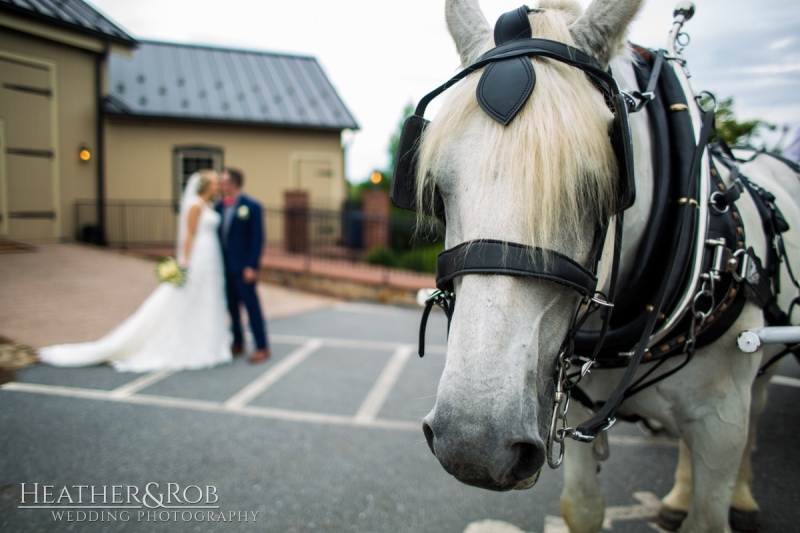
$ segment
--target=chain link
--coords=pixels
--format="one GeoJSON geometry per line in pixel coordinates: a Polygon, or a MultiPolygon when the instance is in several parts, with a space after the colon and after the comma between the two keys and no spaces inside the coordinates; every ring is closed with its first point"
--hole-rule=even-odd
{"type": "Polygon", "coordinates": [[[564,453],[564,439],[569,429],[567,423],[567,414],[569,406],[569,393],[565,388],[565,382],[567,378],[567,371],[570,364],[564,351],[559,355],[554,406],[547,441],[546,449],[548,465],[554,469],[559,467],[563,461],[564,453]]]}
{"type": "MultiPolygon", "coordinates": [[[[710,272],[704,275],[707,279],[704,280],[699,290],[694,297],[691,308],[693,317],[694,320],[699,321],[699,326],[702,327],[715,308],[714,285],[714,272],[710,272]],[[700,310],[699,305],[700,301],[704,298],[708,298],[710,302],[707,310],[705,311],[700,310]]],[[[693,327],[692,334],[693,334],[694,328],[693,327]]]]}

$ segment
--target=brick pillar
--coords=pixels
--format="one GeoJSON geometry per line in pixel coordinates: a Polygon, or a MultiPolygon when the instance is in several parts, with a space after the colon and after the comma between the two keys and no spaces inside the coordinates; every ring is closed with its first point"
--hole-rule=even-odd
{"type": "Polygon", "coordinates": [[[303,190],[288,190],[284,192],[284,245],[287,252],[294,253],[306,253],[308,250],[308,228],[309,196],[308,192],[303,190]]]}
{"type": "Polygon", "coordinates": [[[364,192],[362,199],[363,203],[364,222],[363,223],[363,242],[364,248],[367,252],[376,247],[389,247],[389,225],[390,209],[389,196],[386,191],[379,189],[371,189],[364,192]]]}

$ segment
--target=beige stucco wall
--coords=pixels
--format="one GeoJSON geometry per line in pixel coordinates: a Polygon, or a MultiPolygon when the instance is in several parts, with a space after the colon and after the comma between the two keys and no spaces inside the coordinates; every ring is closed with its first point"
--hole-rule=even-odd
{"type": "MultiPolygon", "coordinates": [[[[339,131],[321,132],[237,125],[204,124],[125,118],[107,117],[105,121],[105,170],[106,200],[173,200],[174,148],[199,144],[222,149],[225,165],[241,168],[246,176],[245,190],[268,207],[282,206],[284,190],[307,189],[313,207],[339,209],[346,195],[343,156],[339,131]]],[[[56,216],[54,220],[36,220],[35,232],[28,231],[22,240],[35,242],[75,238],[74,202],[80,199],[96,200],[98,168],[96,80],[96,62],[105,49],[102,41],[0,11],[0,57],[45,71],[52,97],[40,96],[47,104],[49,116],[46,149],[54,152],[53,160],[36,161],[37,173],[46,174],[51,186],[48,193],[56,216]],[[88,162],[79,161],[78,152],[81,146],[89,147],[94,157],[88,162]]],[[[5,144],[22,128],[34,129],[41,138],[43,128],[15,116],[7,120],[0,116],[0,140],[5,144]]],[[[0,154],[0,186],[22,176],[9,176],[0,154]]],[[[7,228],[0,224],[0,237],[16,238],[7,228]]],[[[173,223],[165,223],[165,232],[172,231],[173,223]]],[[[3,199],[4,192],[0,190],[0,209],[3,199]]]]}
{"type": "MultiPolygon", "coordinates": [[[[7,26],[14,23],[14,18],[4,17],[0,21],[0,54],[7,58],[47,69],[51,80],[53,93],[50,104],[52,112],[51,123],[53,130],[50,135],[55,156],[51,165],[56,216],[49,235],[25,240],[52,240],[58,237],[72,237],[73,225],[73,205],[76,198],[94,197],[96,188],[96,158],[87,163],[80,162],[77,155],[79,146],[84,145],[96,153],[96,123],[95,76],[96,52],[14,30],[7,26]]],[[[17,120],[13,128],[34,127],[17,120]]],[[[41,35],[47,35],[47,27],[39,27],[41,35]]],[[[99,46],[101,43],[83,39],[86,43],[99,46]]],[[[10,135],[7,123],[6,138],[10,135]]]]}
{"type": "Polygon", "coordinates": [[[319,132],[234,125],[196,124],[109,117],[106,122],[106,194],[108,200],[139,199],[173,199],[173,151],[177,146],[200,145],[220,148],[223,152],[225,165],[241,169],[245,176],[245,191],[268,207],[282,206],[283,192],[288,189],[304,188],[309,191],[312,205],[339,209],[346,193],[343,171],[343,156],[339,132],[319,132]],[[308,168],[321,165],[330,169],[330,175],[308,179],[308,168]]]}

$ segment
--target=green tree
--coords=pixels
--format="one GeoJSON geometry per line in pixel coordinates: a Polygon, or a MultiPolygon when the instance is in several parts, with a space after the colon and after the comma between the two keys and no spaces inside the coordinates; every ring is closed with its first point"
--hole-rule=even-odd
{"type": "MultiPolygon", "coordinates": [[[[759,119],[746,120],[742,121],[737,120],[734,110],[734,99],[730,97],[717,102],[716,113],[716,135],[723,140],[730,146],[740,145],[753,144],[762,129],[773,131],[777,129],[776,125],[767,122],[759,119]]],[[[711,98],[707,96],[703,96],[700,101],[701,106],[706,110],[710,104],[711,98]]]]}

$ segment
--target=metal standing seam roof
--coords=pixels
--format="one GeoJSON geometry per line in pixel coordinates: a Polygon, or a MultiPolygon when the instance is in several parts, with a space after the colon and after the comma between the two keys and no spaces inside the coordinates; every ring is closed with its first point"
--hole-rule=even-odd
{"type": "Polygon", "coordinates": [[[106,112],[111,114],[288,126],[318,129],[358,129],[358,124],[333,87],[315,58],[311,57],[150,41],[138,41],[138,46],[130,58],[111,54],[109,65],[110,93],[106,101],[106,112]]]}
{"type": "Polygon", "coordinates": [[[39,19],[45,22],[90,34],[101,38],[135,47],[136,40],[92,6],[82,0],[0,0],[0,9],[5,9],[9,11],[39,19]]]}

